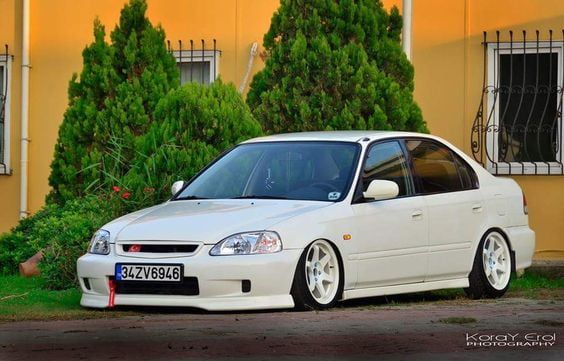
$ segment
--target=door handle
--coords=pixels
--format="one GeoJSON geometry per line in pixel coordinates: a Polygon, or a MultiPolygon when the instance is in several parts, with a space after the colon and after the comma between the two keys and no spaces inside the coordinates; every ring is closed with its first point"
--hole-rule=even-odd
{"type": "Polygon", "coordinates": [[[423,211],[421,210],[414,210],[411,215],[412,217],[412,219],[417,220],[421,219],[423,216],[423,211]]]}
{"type": "Polygon", "coordinates": [[[472,206],[472,210],[474,213],[478,213],[482,212],[482,204],[478,203],[472,206]]]}

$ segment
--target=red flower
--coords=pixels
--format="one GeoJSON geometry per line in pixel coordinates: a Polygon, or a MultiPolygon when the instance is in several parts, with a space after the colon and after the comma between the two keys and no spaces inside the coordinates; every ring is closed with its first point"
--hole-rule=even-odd
{"type": "Polygon", "coordinates": [[[113,186],[112,188],[114,192],[118,193],[121,190],[120,187],[116,186],[113,186]]]}
{"type": "Polygon", "coordinates": [[[129,199],[129,198],[131,194],[130,192],[124,192],[121,196],[121,198],[125,199],[129,199]]]}

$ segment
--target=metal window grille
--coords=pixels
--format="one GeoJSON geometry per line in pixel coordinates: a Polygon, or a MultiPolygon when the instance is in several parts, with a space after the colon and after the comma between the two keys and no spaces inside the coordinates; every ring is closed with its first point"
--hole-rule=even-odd
{"type": "Polygon", "coordinates": [[[205,40],[201,39],[196,47],[194,40],[189,40],[188,46],[179,40],[177,49],[172,48],[170,41],[167,41],[168,51],[176,58],[180,73],[181,85],[190,82],[195,82],[206,85],[210,84],[217,78],[219,65],[219,58],[222,52],[217,49],[217,42],[214,38],[212,46],[208,48],[205,40]]]}
{"type": "Polygon", "coordinates": [[[0,54],[0,174],[7,174],[9,170],[7,165],[6,154],[7,156],[6,141],[9,135],[7,130],[6,117],[8,104],[7,103],[9,87],[8,86],[8,61],[10,60],[10,56],[8,52],[8,45],[4,45],[4,54],[0,54]]]}
{"type": "Polygon", "coordinates": [[[487,32],[483,34],[483,73],[481,101],[472,127],[471,146],[474,158],[494,174],[530,174],[563,175],[563,141],[564,137],[562,115],[564,80],[564,29],[561,39],[554,39],[553,32],[548,31],[548,40],[541,40],[539,30],[531,40],[525,30],[517,39],[510,30],[509,41],[500,41],[500,32],[496,31],[495,40],[489,42],[487,32]]]}

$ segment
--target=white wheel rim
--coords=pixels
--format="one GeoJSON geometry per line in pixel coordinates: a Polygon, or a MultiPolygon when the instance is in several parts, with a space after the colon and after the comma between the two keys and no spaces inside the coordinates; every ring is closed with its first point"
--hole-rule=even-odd
{"type": "Polygon", "coordinates": [[[483,256],[483,266],[486,277],[490,285],[497,290],[503,290],[509,282],[511,270],[511,258],[508,245],[503,237],[498,233],[494,233],[489,234],[484,244],[482,252],[483,256]]]}
{"type": "Polygon", "coordinates": [[[333,300],[337,292],[339,281],[339,269],[338,260],[335,252],[331,245],[327,242],[322,240],[317,240],[310,246],[306,256],[305,269],[306,280],[309,291],[312,297],[320,304],[328,304],[333,300]]]}

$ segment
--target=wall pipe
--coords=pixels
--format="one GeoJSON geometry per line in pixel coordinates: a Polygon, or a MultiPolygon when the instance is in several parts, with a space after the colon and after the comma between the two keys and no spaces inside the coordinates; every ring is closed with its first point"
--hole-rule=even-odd
{"type": "Polygon", "coordinates": [[[407,57],[411,62],[412,58],[412,22],[413,4],[413,0],[403,0],[403,17],[402,40],[402,46],[403,50],[407,57]]]}
{"type": "Polygon", "coordinates": [[[25,218],[28,214],[28,146],[29,140],[28,136],[29,116],[29,76],[30,66],[29,61],[30,25],[30,0],[23,0],[22,25],[22,52],[21,75],[21,152],[20,156],[21,161],[20,170],[20,219],[25,218]]]}

